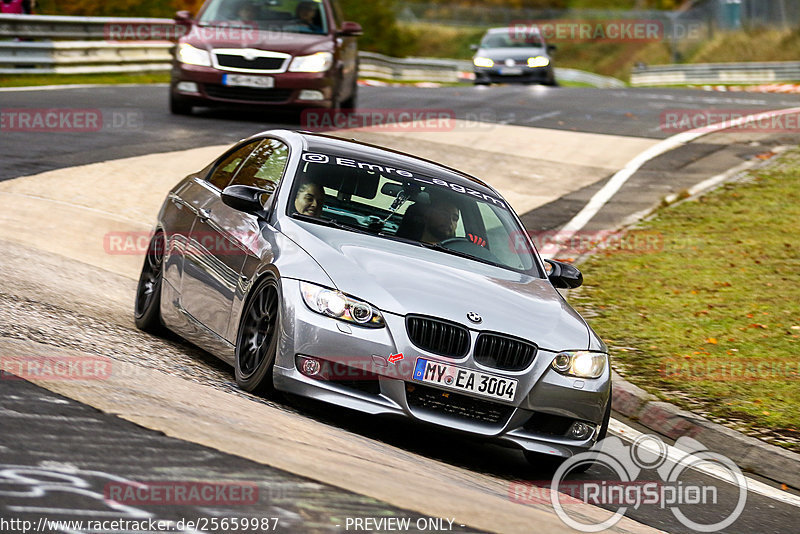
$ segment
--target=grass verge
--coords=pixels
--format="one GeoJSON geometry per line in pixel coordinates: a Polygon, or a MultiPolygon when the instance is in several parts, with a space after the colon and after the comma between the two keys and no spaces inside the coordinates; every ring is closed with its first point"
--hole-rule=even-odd
{"type": "Polygon", "coordinates": [[[140,84],[169,83],[170,79],[169,73],[143,73],[139,74],[110,74],[50,75],[46,74],[40,75],[25,74],[15,75],[0,75],[0,87],[16,87],[58,85],[89,84],[140,84]]]}
{"type": "Polygon", "coordinates": [[[704,196],[659,209],[654,217],[640,226],[648,236],[658,236],[662,245],[638,253],[608,252],[593,255],[582,267],[587,276],[587,284],[571,294],[570,299],[611,347],[616,366],[627,379],[666,400],[782,446],[800,451],[800,298],[800,242],[797,229],[800,218],[800,149],[782,155],[776,162],[753,172],[744,181],[728,184],[704,196]]]}

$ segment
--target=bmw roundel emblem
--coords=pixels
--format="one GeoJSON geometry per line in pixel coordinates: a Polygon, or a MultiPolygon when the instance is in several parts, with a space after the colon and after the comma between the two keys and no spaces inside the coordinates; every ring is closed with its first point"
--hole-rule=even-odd
{"type": "Polygon", "coordinates": [[[482,316],[475,312],[470,312],[467,314],[467,318],[472,322],[478,324],[482,322],[482,316]]]}

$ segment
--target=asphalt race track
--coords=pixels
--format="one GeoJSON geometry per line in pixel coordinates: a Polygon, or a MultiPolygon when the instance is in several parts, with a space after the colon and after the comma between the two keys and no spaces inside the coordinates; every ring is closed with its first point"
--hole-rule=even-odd
{"type": "MultiPolygon", "coordinates": [[[[39,250],[33,241],[0,238],[0,357],[40,351],[106,358],[119,369],[144,373],[132,382],[105,380],[103,385],[33,384],[6,374],[0,376],[0,519],[39,520],[114,518],[166,520],[175,531],[226,531],[187,527],[178,522],[192,518],[275,518],[275,526],[259,524],[260,531],[357,532],[353,518],[405,518],[429,532],[539,531],[535,523],[516,522],[489,505],[480,524],[460,518],[470,516],[465,504],[482,496],[514,511],[523,509],[568,532],[551,508],[518,481],[547,481],[548,473],[528,466],[520,453],[419,426],[374,419],[295,400],[268,401],[237,390],[231,369],[178,339],[157,339],[136,330],[130,317],[135,284],[129,276],[39,250]],[[293,457],[289,446],[280,459],[235,448],[236,436],[257,431],[230,417],[192,410],[184,400],[168,397],[182,386],[215,399],[230,399],[248,425],[243,411],[271,415],[310,434],[293,457]],[[117,510],[103,498],[110,484],[187,481],[225,481],[256,490],[257,501],[183,505],[146,502],[117,510]],[[458,492],[427,504],[400,490],[381,492],[379,486],[401,487],[403,473],[351,470],[346,477],[328,467],[331,446],[314,435],[353,444],[353,455],[375,464],[385,457],[388,465],[417,466],[433,487],[452,488],[458,492]],[[231,435],[202,437],[224,429],[231,435]],[[427,512],[451,508],[454,515],[427,512]],[[141,406],[153,406],[154,414],[143,413],[141,406]]],[[[630,143],[628,150],[672,136],[660,126],[663,112],[684,109],[711,109],[756,112],[799,106],[800,99],[791,96],[673,90],[600,90],[509,86],[485,88],[361,87],[360,107],[374,109],[436,109],[452,111],[466,130],[481,133],[482,142],[521,131],[505,127],[535,128],[539,143],[548,136],[598,134],[630,143]]],[[[173,117],[167,111],[165,86],[138,86],[0,92],[0,109],[100,108],[107,123],[100,132],[0,132],[0,182],[85,165],[231,143],[264,129],[299,127],[296,115],[203,109],[191,117],[173,117]]],[[[670,193],[679,191],[777,147],[800,144],[793,133],[713,134],[648,161],[586,226],[593,229],[613,227],[670,193]]],[[[748,491],[743,512],[724,532],[784,533],[796,530],[800,500],[790,491],[748,491]]],[[[557,199],[519,202],[535,207],[522,215],[528,229],[556,229],[568,222],[609,179],[616,161],[603,163],[557,199]]],[[[684,484],[716,488],[717,504],[681,509],[697,523],[715,523],[733,512],[742,497],[738,488],[704,472],[690,470],[680,479],[684,484]]],[[[667,507],[647,505],[625,511],[626,519],[613,530],[627,532],[694,532],[667,507]]],[[[425,148],[413,133],[401,136],[367,132],[358,137],[395,146],[425,155],[425,148]]],[[[491,156],[510,169],[515,157],[538,158],[536,143],[491,156]]],[[[92,194],[122,202],[110,179],[94,181],[92,194]]],[[[571,479],[585,481],[615,480],[613,472],[599,466],[571,479]]],[[[659,481],[662,477],[654,468],[645,468],[636,480],[659,481]]],[[[392,531],[385,524],[360,531],[392,531]]],[[[458,148],[453,146],[445,157],[459,159],[458,148]]],[[[594,517],[591,511],[579,510],[580,517],[594,517]]]]}
{"type": "MultiPolygon", "coordinates": [[[[4,132],[0,152],[4,163],[0,171],[0,180],[33,174],[53,169],[133,156],[235,142],[256,132],[276,127],[298,127],[298,117],[271,113],[255,114],[249,111],[215,110],[200,111],[193,117],[173,117],[168,113],[164,87],[131,87],[82,88],[54,91],[0,92],[0,104],[4,108],[53,108],[100,109],[110,114],[132,112],[134,119],[117,127],[110,123],[101,135],[66,133],[4,132]]],[[[660,129],[660,114],[666,110],[683,109],[729,109],[762,111],[796,106],[800,100],[793,96],[768,94],[718,93],[697,91],[632,89],[610,90],[548,88],[539,86],[519,87],[454,87],[430,89],[399,87],[361,87],[359,107],[371,109],[437,109],[454,111],[457,117],[476,122],[512,124],[520,126],[658,139],[672,135],[660,129]]]]}

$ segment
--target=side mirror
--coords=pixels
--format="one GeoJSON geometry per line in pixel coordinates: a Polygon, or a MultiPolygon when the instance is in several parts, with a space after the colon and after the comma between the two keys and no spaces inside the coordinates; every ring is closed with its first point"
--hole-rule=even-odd
{"type": "Polygon", "coordinates": [[[174,20],[179,23],[190,23],[193,18],[191,11],[182,10],[177,12],[174,17],[174,20]]]}
{"type": "Polygon", "coordinates": [[[479,50],[480,46],[477,44],[471,44],[470,46],[470,50],[475,51],[479,50]]]}
{"type": "Polygon", "coordinates": [[[363,35],[363,28],[359,23],[353,22],[343,22],[341,27],[339,31],[338,30],[338,35],[343,36],[353,36],[355,37],[363,35]]]}
{"type": "Polygon", "coordinates": [[[265,216],[265,209],[261,199],[263,195],[272,193],[270,191],[250,186],[236,185],[232,185],[223,190],[221,197],[224,204],[238,211],[260,216],[265,216]]]}
{"type": "Polygon", "coordinates": [[[583,284],[583,277],[581,272],[577,268],[570,264],[552,260],[545,260],[552,268],[548,275],[549,279],[554,286],[559,289],[573,289],[579,287],[583,284]]]}

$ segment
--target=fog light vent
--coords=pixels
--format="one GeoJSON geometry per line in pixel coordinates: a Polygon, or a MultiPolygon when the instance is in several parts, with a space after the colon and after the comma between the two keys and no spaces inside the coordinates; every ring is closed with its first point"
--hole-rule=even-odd
{"type": "Polygon", "coordinates": [[[312,358],[301,358],[299,364],[299,369],[301,373],[307,376],[312,377],[318,375],[321,369],[321,365],[319,360],[312,358]]]}
{"type": "Polygon", "coordinates": [[[176,88],[179,92],[186,93],[199,93],[199,89],[196,83],[192,82],[188,82],[184,81],[178,83],[176,88]]]}
{"type": "Polygon", "coordinates": [[[314,90],[302,90],[299,95],[298,99],[308,101],[319,101],[324,100],[324,95],[322,92],[314,90]]]}
{"type": "Polygon", "coordinates": [[[579,440],[586,440],[593,434],[594,430],[593,426],[583,422],[575,421],[571,426],[567,433],[567,437],[572,439],[579,440]]]}

